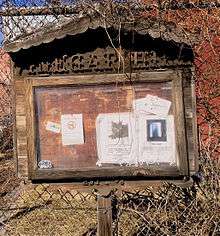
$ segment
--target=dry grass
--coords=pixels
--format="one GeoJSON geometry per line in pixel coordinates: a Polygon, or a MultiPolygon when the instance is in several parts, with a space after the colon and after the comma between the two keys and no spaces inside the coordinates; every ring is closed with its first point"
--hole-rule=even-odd
{"type": "Polygon", "coordinates": [[[38,209],[31,212],[25,215],[20,218],[14,219],[7,225],[6,229],[8,235],[18,236],[22,235],[23,236],[34,236],[32,235],[41,236],[58,236],[62,235],[69,236],[71,235],[78,236],[85,234],[90,228],[96,228],[96,211],[81,210],[71,209],[65,210],[59,209],[61,210],[56,210],[48,208],[44,208],[42,209],[38,209]]]}

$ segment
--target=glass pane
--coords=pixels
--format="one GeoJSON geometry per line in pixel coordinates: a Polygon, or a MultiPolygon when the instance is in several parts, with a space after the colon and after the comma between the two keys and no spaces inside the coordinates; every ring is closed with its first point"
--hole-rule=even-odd
{"type": "Polygon", "coordinates": [[[161,82],[145,83],[130,84],[113,84],[101,86],[55,87],[43,87],[35,88],[36,120],[38,125],[37,132],[38,158],[39,168],[82,168],[112,166],[124,165],[128,166],[161,165],[177,166],[177,161],[175,133],[172,99],[172,82],[161,82]]]}

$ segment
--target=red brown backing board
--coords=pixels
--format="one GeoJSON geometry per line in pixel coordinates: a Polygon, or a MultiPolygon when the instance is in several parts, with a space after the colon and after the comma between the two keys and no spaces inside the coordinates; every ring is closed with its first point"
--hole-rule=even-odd
{"type": "MultiPolygon", "coordinates": [[[[141,83],[129,85],[127,84],[117,84],[85,86],[53,87],[44,87],[35,88],[36,118],[38,125],[38,156],[39,160],[50,160],[52,163],[54,168],[73,168],[96,167],[97,158],[96,131],[96,119],[99,113],[105,113],[132,112],[132,101],[135,99],[144,98],[148,94],[154,95],[172,101],[172,95],[171,82],[152,82],[148,83],[141,83]],[[61,122],[61,115],[65,114],[83,114],[84,138],[86,143],[78,145],[64,146],[63,147],[61,133],[59,134],[46,130],[46,125],[48,121],[59,123],[61,122]]],[[[172,105],[169,113],[172,114],[172,105]]]]}

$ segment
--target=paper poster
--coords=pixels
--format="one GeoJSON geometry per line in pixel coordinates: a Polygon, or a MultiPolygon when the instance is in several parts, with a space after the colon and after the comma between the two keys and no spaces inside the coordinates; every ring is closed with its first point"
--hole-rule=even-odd
{"type": "Polygon", "coordinates": [[[146,105],[148,101],[147,102],[146,96],[145,98],[137,99],[136,98],[133,102],[133,108],[135,113],[144,113],[142,114],[148,113],[146,109],[146,105]]]}
{"type": "Polygon", "coordinates": [[[156,96],[148,95],[144,98],[134,100],[133,105],[135,113],[146,114],[162,115],[163,116],[168,115],[170,109],[171,103],[171,102],[165,99],[160,98],[156,96]]]}
{"type": "Polygon", "coordinates": [[[172,115],[166,116],[158,116],[140,115],[138,124],[139,128],[138,127],[139,145],[139,153],[138,162],[141,163],[151,164],[160,163],[168,163],[171,165],[176,163],[175,135],[174,118],[172,115]]]}
{"type": "Polygon", "coordinates": [[[61,121],[62,139],[62,143],[65,147],[67,145],[84,144],[84,139],[83,122],[83,118],[82,114],[66,114],[61,116],[61,121]]]}
{"type": "Polygon", "coordinates": [[[135,152],[136,154],[135,125],[133,113],[112,113],[110,114],[99,114],[96,121],[97,149],[98,147],[98,160],[97,165],[100,165],[108,163],[115,164],[126,164],[128,165],[137,163],[135,152]]]}
{"type": "Polygon", "coordinates": [[[60,124],[53,122],[48,121],[46,125],[46,130],[56,133],[60,133],[61,129],[61,128],[60,124]]]}

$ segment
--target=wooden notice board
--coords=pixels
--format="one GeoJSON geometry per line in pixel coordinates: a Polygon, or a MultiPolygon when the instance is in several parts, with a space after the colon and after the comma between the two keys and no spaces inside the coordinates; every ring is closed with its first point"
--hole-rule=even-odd
{"type": "Polygon", "coordinates": [[[32,179],[72,178],[76,180],[90,178],[113,178],[117,177],[136,178],[141,178],[165,176],[169,177],[182,176],[187,173],[187,166],[184,154],[186,150],[184,135],[184,125],[181,79],[178,74],[171,71],[134,74],[129,78],[123,75],[80,76],[49,79],[27,79],[27,94],[28,98],[27,107],[29,113],[28,124],[30,128],[29,145],[31,146],[29,154],[30,162],[30,171],[32,179]]]}

